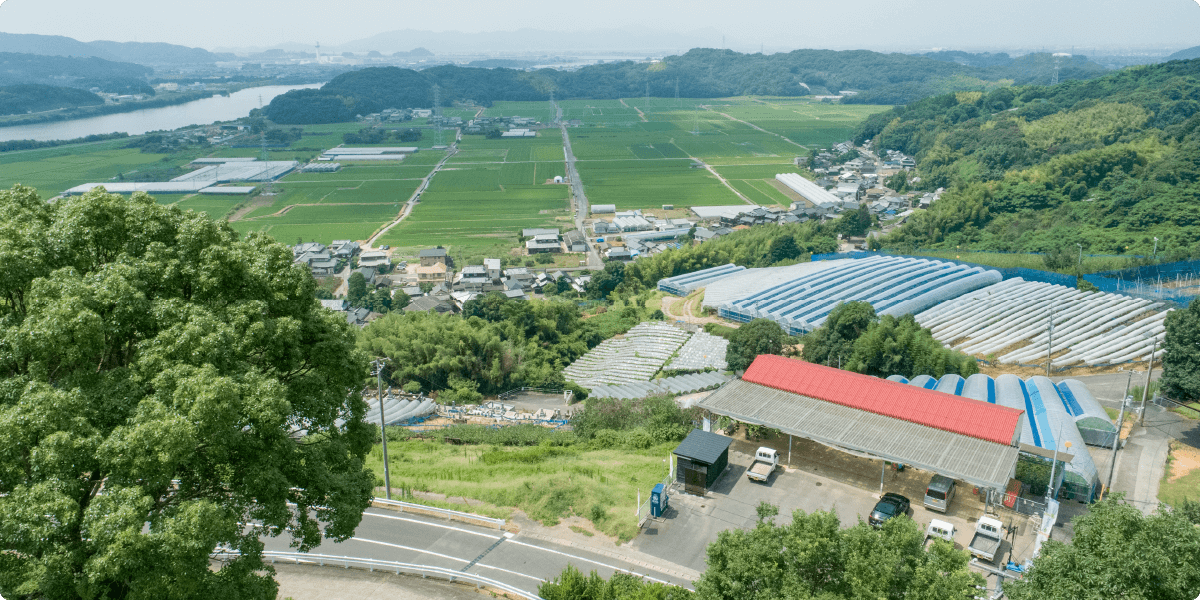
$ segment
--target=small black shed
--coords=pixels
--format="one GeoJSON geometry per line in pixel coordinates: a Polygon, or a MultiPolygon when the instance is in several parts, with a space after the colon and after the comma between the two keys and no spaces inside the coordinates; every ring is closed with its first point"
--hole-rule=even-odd
{"type": "Polygon", "coordinates": [[[713,485],[728,465],[728,449],[733,440],[725,436],[697,429],[692,431],[674,451],[677,458],[676,480],[684,486],[686,492],[702,495],[713,485]]]}

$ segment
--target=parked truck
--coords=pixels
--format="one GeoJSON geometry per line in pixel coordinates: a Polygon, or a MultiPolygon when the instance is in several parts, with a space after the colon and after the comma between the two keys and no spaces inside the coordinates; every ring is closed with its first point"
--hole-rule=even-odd
{"type": "Polygon", "coordinates": [[[999,520],[985,515],[980,517],[976,524],[974,535],[967,549],[974,556],[992,563],[1000,549],[1004,534],[1004,527],[999,520]]]}
{"type": "Polygon", "coordinates": [[[750,480],[765,483],[769,480],[770,476],[778,466],[778,454],[776,450],[766,447],[759,447],[756,453],[755,461],[747,472],[747,475],[750,480]]]}

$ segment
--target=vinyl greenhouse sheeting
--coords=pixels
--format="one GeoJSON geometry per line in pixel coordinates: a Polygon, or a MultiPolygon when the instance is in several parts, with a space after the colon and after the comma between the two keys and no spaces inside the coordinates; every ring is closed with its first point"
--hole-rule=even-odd
{"type": "Polygon", "coordinates": [[[614,338],[604,341],[563,370],[564,378],[589,389],[604,384],[622,384],[649,381],[689,338],[691,333],[662,322],[644,322],[629,330],[622,338],[614,338]]]}
{"type": "Polygon", "coordinates": [[[932,330],[935,339],[947,346],[971,355],[984,356],[1000,353],[995,359],[1002,363],[1044,363],[1048,349],[1055,367],[1078,365],[1108,365],[1147,359],[1153,346],[1159,347],[1154,356],[1161,357],[1167,312],[1162,305],[1148,300],[1100,292],[1087,292],[1067,287],[1013,278],[972,292],[937,305],[916,315],[917,322],[932,330]],[[1052,340],[1050,325],[1053,310],[1052,340]]]}
{"type": "Polygon", "coordinates": [[[701,307],[717,309],[721,304],[738,300],[772,287],[776,286],[803,276],[843,266],[850,261],[846,259],[802,263],[781,267],[757,268],[748,269],[713,282],[706,285],[701,307]]]}
{"type": "MultiPolygon", "coordinates": [[[[923,374],[906,383],[919,387],[927,387],[930,381],[936,383],[936,390],[1025,411],[1027,417],[1022,420],[1020,443],[1074,456],[1066,466],[1064,481],[1096,491],[1099,480],[1097,469],[1086,447],[1086,439],[1079,427],[1115,430],[1106,413],[1083,384],[1075,380],[1068,380],[1056,385],[1043,375],[1024,380],[1008,373],[995,379],[983,374],[975,374],[964,380],[957,375],[949,374],[937,380],[923,374]]],[[[888,380],[904,382],[905,378],[899,375],[891,375],[888,380]]]]}
{"type": "Polygon", "coordinates": [[[1002,276],[998,271],[941,261],[887,256],[873,256],[868,258],[853,260],[841,268],[825,270],[795,279],[737,300],[723,304],[719,310],[720,316],[741,322],[748,322],[756,318],[767,318],[778,322],[789,334],[796,335],[810,331],[823,323],[831,310],[840,302],[855,301],[868,301],[880,315],[900,315],[919,312],[968,292],[1001,282],[1002,276]]]}
{"type": "Polygon", "coordinates": [[[746,268],[731,263],[659,280],[657,286],[659,290],[680,296],[684,296],[710,283],[746,270],[746,268]]]}

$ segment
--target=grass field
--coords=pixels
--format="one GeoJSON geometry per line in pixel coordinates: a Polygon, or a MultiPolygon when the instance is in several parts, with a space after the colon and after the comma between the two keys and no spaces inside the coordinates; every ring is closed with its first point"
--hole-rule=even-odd
{"type": "MultiPolygon", "coordinates": [[[[504,509],[521,509],[531,518],[551,526],[568,516],[578,515],[592,521],[599,530],[623,541],[632,539],[637,531],[635,513],[639,488],[644,500],[653,486],[668,474],[666,459],[677,444],[671,443],[643,450],[594,450],[578,447],[526,447],[506,448],[484,445],[452,445],[422,440],[389,441],[389,467],[392,486],[473,499],[504,509]]],[[[376,474],[377,484],[382,482],[382,450],[377,445],[368,458],[367,465],[376,474]]]]}

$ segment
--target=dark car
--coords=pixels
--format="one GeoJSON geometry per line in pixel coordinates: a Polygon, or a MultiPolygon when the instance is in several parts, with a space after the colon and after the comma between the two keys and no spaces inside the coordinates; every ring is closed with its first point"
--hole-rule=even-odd
{"type": "Polygon", "coordinates": [[[870,514],[868,518],[869,524],[876,527],[882,526],[885,521],[894,517],[903,515],[907,515],[910,507],[910,500],[899,494],[888,492],[883,495],[870,514]]]}

